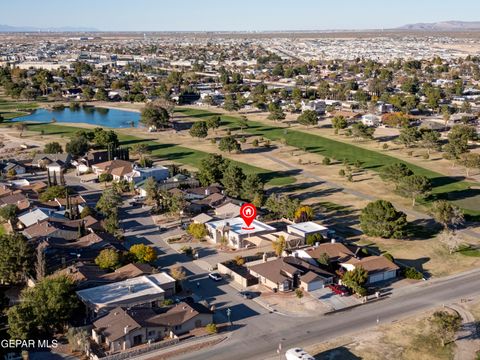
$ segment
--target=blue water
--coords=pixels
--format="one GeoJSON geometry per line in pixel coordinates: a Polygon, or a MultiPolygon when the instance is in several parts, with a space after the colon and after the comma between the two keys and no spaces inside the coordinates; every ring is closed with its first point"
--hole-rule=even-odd
{"type": "Polygon", "coordinates": [[[75,111],[68,108],[61,110],[36,109],[31,115],[16,118],[12,121],[51,122],[53,117],[57,123],[84,123],[96,125],[101,127],[120,128],[131,127],[132,120],[137,128],[141,114],[123,110],[100,108],[89,107],[85,109],[81,108],[75,111]]]}

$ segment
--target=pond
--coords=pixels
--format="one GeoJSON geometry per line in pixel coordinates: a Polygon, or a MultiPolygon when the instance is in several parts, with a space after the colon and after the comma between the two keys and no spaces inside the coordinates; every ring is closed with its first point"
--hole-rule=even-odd
{"type": "Polygon", "coordinates": [[[102,127],[121,128],[131,127],[133,122],[134,126],[137,127],[140,119],[140,113],[115,109],[110,109],[98,107],[83,107],[78,109],[72,109],[68,108],[51,110],[43,109],[37,109],[32,114],[16,118],[12,121],[51,122],[53,118],[58,123],[85,123],[95,125],[102,127]]]}

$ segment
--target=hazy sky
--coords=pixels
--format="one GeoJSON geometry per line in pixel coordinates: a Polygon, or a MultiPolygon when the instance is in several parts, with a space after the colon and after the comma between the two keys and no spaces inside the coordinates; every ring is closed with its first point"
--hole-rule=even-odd
{"type": "Polygon", "coordinates": [[[454,20],[473,21],[480,20],[480,1],[476,0],[315,0],[159,0],[20,0],[2,0],[0,15],[0,24],[17,26],[54,27],[66,26],[83,27],[93,27],[103,30],[185,31],[194,30],[200,31],[217,30],[311,30],[334,29],[365,29],[394,27],[409,23],[454,20]]]}

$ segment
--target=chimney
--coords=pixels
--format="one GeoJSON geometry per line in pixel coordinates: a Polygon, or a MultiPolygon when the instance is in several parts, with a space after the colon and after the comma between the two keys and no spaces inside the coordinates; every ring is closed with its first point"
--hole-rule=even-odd
{"type": "Polygon", "coordinates": [[[207,187],[205,190],[205,194],[206,196],[210,195],[210,189],[207,187]]]}
{"type": "Polygon", "coordinates": [[[336,239],[335,238],[331,238],[331,242],[332,244],[336,243],[336,239]]]}
{"type": "Polygon", "coordinates": [[[266,252],[264,252],[262,258],[263,262],[265,263],[267,260],[267,256],[266,252]]]}
{"type": "Polygon", "coordinates": [[[129,325],[126,325],[124,328],[124,333],[125,335],[129,333],[128,332],[129,325]]]}
{"type": "Polygon", "coordinates": [[[133,285],[129,285],[128,288],[129,293],[134,293],[134,286],[133,285]]]}

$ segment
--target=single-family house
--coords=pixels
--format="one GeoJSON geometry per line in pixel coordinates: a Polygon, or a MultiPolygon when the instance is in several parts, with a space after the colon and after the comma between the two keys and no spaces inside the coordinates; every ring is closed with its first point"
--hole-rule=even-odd
{"type": "Polygon", "coordinates": [[[362,116],[361,120],[360,120],[363,125],[368,126],[375,127],[381,124],[381,118],[378,116],[374,114],[366,114],[362,116]]]}
{"type": "Polygon", "coordinates": [[[26,167],[22,164],[16,161],[10,160],[0,166],[1,172],[5,173],[3,174],[8,174],[12,172],[17,175],[21,175],[26,173],[26,167]]]}
{"type": "Polygon", "coordinates": [[[133,165],[131,162],[124,160],[113,160],[109,161],[103,162],[91,166],[92,170],[96,175],[107,174],[111,174],[114,181],[119,181],[125,178],[126,175],[132,173],[133,169],[133,165]]]}
{"type": "Polygon", "coordinates": [[[285,261],[284,258],[277,258],[277,259],[265,262],[248,267],[250,274],[258,278],[260,284],[262,284],[274,291],[284,292],[293,290],[298,285],[301,272],[299,269],[285,261]]]}
{"type": "Polygon", "coordinates": [[[71,154],[67,153],[47,154],[41,153],[37,153],[34,157],[32,161],[32,165],[39,168],[46,169],[48,164],[56,162],[63,168],[61,169],[66,169],[71,163],[72,158],[71,154]]]}
{"type": "Polygon", "coordinates": [[[228,202],[224,204],[219,206],[220,207],[215,208],[214,212],[216,217],[224,219],[228,218],[232,218],[238,216],[240,213],[240,206],[231,202],[228,202]]]}
{"type": "Polygon", "coordinates": [[[309,247],[311,248],[299,249],[293,251],[292,256],[302,259],[313,265],[318,265],[317,260],[326,254],[328,258],[329,264],[337,263],[341,263],[355,257],[355,254],[348,247],[341,243],[322,243],[317,246],[309,247]]]}
{"type": "Polygon", "coordinates": [[[309,222],[304,222],[287,225],[287,232],[290,234],[294,234],[299,236],[305,239],[308,235],[321,234],[323,238],[328,239],[333,235],[333,232],[326,227],[312,221],[307,221],[309,222]]]}
{"type": "Polygon", "coordinates": [[[370,284],[383,281],[390,280],[396,278],[399,267],[394,263],[385,257],[383,256],[369,256],[362,259],[352,258],[344,262],[340,263],[341,267],[348,271],[354,270],[355,268],[360,267],[364,268],[368,273],[367,284],[370,284]]]}
{"type": "Polygon", "coordinates": [[[146,275],[87,289],[80,290],[76,292],[78,297],[85,305],[89,314],[94,317],[120,306],[127,307],[159,307],[165,298],[165,291],[162,286],[165,282],[168,284],[175,283],[175,280],[165,273],[156,273],[158,274],[146,275]]]}
{"type": "Polygon", "coordinates": [[[243,219],[238,217],[228,219],[212,221],[205,224],[211,241],[219,244],[226,240],[226,244],[238,249],[253,246],[248,240],[249,237],[271,233],[277,231],[274,227],[254,219],[249,228],[247,228],[243,219]]]}
{"type": "Polygon", "coordinates": [[[137,183],[145,180],[151,177],[157,181],[162,181],[167,179],[169,175],[169,169],[163,166],[157,165],[150,168],[146,168],[134,167],[132,171],[124,176],[124,179],[128,181],[137,183]]]}
{"type": "Polygon", "coordinates": [[[158,341],[172,336],[184,334],[196,328],[203,327],[213,322],[213,313],[203,305],[197,303],[187,302],[181,302],[167,309],[149,308],[142,308],[128,309],[124,307],[116,307],[100,318],[93,323],[92,335],[92,339],[99,344],[104,345],[108,348],[109,353],[113,353],[149,342],[158,341]]]}

